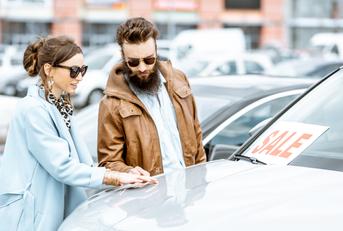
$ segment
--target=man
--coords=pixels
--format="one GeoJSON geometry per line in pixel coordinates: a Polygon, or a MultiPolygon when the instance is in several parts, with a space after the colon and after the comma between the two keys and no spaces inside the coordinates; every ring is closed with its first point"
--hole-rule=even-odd
{"type": "Polygon", "coordinates": [[[162,61],[157,58],[156,46],[157,30],[151,23],[143,18],[133,18],[120,25],[117,31],[117,41],[121,48],[122,54],[122,62],[114,67],[110,74],[105,91],[105,96],[100,103],[98,127],[98,153],[99,165],[118,171],[127,172],[144,175],[154,175],[206,161],[206,157],[202,143],[202,134],[196,112],[196,107],[187,79],[183,73],[173,68],[170,61],[162,61]]]}

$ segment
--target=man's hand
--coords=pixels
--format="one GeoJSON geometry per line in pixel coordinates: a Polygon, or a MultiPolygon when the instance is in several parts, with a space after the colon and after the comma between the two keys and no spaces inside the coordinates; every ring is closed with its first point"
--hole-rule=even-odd
{"type": "Polygon", "coordinates": [[[150,173],[138,166],[136,166],[136,167],[129,170],[128,173],[135,174],[135,175],[150,176],[150,173]]]}

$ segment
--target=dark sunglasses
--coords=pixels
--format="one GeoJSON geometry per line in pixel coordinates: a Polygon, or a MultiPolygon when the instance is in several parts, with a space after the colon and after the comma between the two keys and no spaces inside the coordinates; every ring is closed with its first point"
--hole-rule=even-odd
{"type": "Polygon", "coordinates": [[[147,65],[151,65],[155,63],[156,59],[156,57],[147,57],[145,58],[127,58],[129,59],[125,62],[131,67],[135,67],[139,66],[141,60],[143,60],[143,62],[147,65]]]}
{"type": "Polygon", "coordinates": [[[73,66],[69,67],[69,66],[58,65],[54,65],[54,67],[57,67],[66,69],[70,70],[70,77],[74,79],[75,77],[76,79],[80,72],[83,77],[86,73],[88,68],[88,66],[84,65],[81,67],[77,66],[73,66]]]}

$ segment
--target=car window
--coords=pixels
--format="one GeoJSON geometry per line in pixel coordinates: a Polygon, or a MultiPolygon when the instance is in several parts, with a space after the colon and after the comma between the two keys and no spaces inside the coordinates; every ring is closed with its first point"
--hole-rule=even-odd
{"type": "Polygon", "coordinates": [[[228,125],[209,142],[214,145],[216,144],[220,144],[235,145],[239,146],[245,142],[249,137],[249,131],[256,125],[264,120],[273,116],[288,104],[292,100],[297,96],[295,95],[289,95],[291,96],[286,96],[275,99],[267,102],[259,106],[254,108],[241,116],[237,119],[228,125]]]}
{"type": "Polygon", "coordinates": [[[237,67],[235,62],[233,61],[229,61],[231,62],[227,62],[215,69],[215,70],[212,75],[216,76],[223,75],[232,75],[237,74],[237,67]]]}
{"type": "MultiPolygon", "coordinates": [[[[327,169],[338,170],[343,171],[343,122],[342,118],[343,110],[343,103],[342,105],[343,93],[342,89],[343,83],[343,70],[337,72],[305,96],[290,109],[286,112],[265,131],[259,136],[262,137],[267,134],[280,124],[285,123],[292,123],[303,124],[307,126],[320,126],[327,129],[315,139],[302,148],[299,155],[295,157],[290,164],[327,169]]],[[[256,139],[245,151],[243,154],[249,155],[251,151],[250,148],[258,145],[259,139],[256,139]]]]}
{"type": "Polygon", "coordinates": [[[209,64],[209,61],[194,61],[196,62],[191,62],[186,66],[182,68],[182,69],[186,75],[190,77],[199,75],[203,69],[204,70],[209,64]]]}
{"type": "Polygon", "coordinates": [[[248,74],[261,73],[265,70],[264,69],[261,65],[256,62],[247,60],[245,60],[244,63],[247,75],[248,74]]]}
{"type": "Polygon", "coordinates": [[[333,63],[335,64],[331,64],[320,66],[318,68],[311,72],[307,74],[306,75],[306,76],[323,77],[324,77],[334,71],[338,68],[343,65],[343,63],[333,63]]]}

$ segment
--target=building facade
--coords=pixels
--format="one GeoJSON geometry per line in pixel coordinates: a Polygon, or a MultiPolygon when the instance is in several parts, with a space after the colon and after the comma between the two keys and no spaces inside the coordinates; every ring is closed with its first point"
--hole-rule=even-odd
{"type": "Polygon", "coordinates": [[[55,34],[66,34],[75,38],[77,42],[85,46],[98,45],[114,42],[116,28],[121,22],[130,17],[142,16],[154,21],[161,33],[160,39],[171,39],[182,30],[198,28],[222,28],[239,27],[243,29],[247,38],[247,48],[255,48],[270,44],[274,44],[291,48],[304,48],[308,44],[308,40],[314,33],[332,31],[339,32],[343,30],[343,0],[0,0],[0,43],[9,44],[25,44],[40,35],[55,34]]]}

